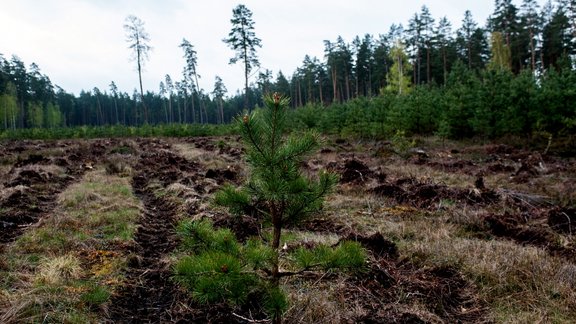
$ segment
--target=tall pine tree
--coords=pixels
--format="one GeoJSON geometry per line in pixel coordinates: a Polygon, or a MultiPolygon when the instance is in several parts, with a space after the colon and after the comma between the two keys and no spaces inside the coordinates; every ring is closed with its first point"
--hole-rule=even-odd
{"type": "Polygon", "coordinates": [[[235,51],[235,56],[231,58],[229,63],[232,64],[242,61],[244,66],[245,89],[244,100],[244,108],[250,111],[249,102],[249,85],[248,81],[250,73],[254,68],[260,66],[256,51],[256,47],[261,47],[261,39],[257,38],[254,29],[254,22],[252,19],[252,12],[244,5],[241,4],[233,9],[233,16],[231,20],[232,25],[232,29],[228,35],[228,37],[223,40],[231,49],[235,51]]]}

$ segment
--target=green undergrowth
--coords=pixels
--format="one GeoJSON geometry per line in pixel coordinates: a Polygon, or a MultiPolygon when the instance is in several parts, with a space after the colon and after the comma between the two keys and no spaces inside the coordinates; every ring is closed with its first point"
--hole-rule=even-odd
{"type": "Polygon", "coordinates": [[[212,136],[231,135],[237,132],[232,125],[211,125],[189,124],[161,124],[157,125],[129,126],[121,125],[99,126],[86,126],[47,128],[10,129],[0,131],[0,140],[5,139],[11,140],[28,139],[82,139],[112,137],[182,137],[207,136],[212,136]]]}
{"type": "MultiPolygon", "coordinates": [[[[236,305],[244,305],[250,298],[260,298],[259,303],[266,312],[272,315],[280,309],[283,313],[287,309],[288,301],[283,288],[271,286],[267,279],[274,261],[275,253],[268,243],[255,236],[242,243],[238,242],[234,234],[227,228],[215,229],[209,219],[197,221],[185,220],[178,225],[178,232],[182,240],[181,247],[183,255],[174,266],[175,280],[190,291],[193,298],[202,303],[226,302],[236,305]]],[[[367,254],[358,242],[342,241],[335,247],[322,243],[313,244],[309,247],[301,246],[291,251],[283,251],[280,255],[281,272],[286,276],[293,276],[309,271],[363,271],[367,254]]],[[[288,233],[284,237],[283,242],[298,243],[296,234],[288,233]]]]}

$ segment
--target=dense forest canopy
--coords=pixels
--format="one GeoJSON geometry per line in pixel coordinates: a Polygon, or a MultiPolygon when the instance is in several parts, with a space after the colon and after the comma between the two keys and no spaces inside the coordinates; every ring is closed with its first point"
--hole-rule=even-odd
{"type": "MultiPolygon", "coordinates": [[[[467,10],[457,30],[445,17],[435,17],[425,5],[404,24],[393,24],[387,32],[377,35],[360,35],[348,41],[340,37],[324,41],[324,58],[303,55],[303,60],[291,75],[264,69],[253,77],[246,91],[229,96],[221,79],[216,77],[209,89],[201,89],[195,74],[196,63],[193,41],[184,40],[181,46],[188,61],[181,76],[166,75],[159,83],[159,91],[119,92],[113,80],[107,89],[86,89],[76,96],[57,86],[33,63],[28,66],[16,56],[9,58],[0,55],[0,130],[82,126],[125,125],[130,126],[180,123],[225,124],[240,113],[248,101],[251,108],[261,106],[262,94],[278,92],[291,97],[294,123],[303,127],[317,127],[327,132],[359,134],[363,136],[382,136],[400,131],[410,134],[433,134],[456,138],[476,136],[495,137],[510,135],[530,135],[540,131],[549,134],[573,134],[576,126],[576,0],[556,0],[539,7],[536,0],[522,0],[519,4],[509,0],[495,0],[495,9],[484,26],[474,20],[473,13],[467,10]]],[[[258,59],[256,50],[252,59],[258,59]]]]}

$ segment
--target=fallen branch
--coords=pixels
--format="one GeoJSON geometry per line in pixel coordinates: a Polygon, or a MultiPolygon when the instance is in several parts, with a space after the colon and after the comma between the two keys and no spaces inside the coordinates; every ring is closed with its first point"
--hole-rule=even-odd
{"type": "Polygon", "coordinates": [[[568,227],[570,236],[572,235],[572,227],[571,220],[570,216],[566,213],[565,212],[561,212],[561,214],[565,216],[567,220],[568,227]]]}
{"type": "Polygon", "coordinates": [[[499,191],[503,196],[507,196],[524,203],[530,206],[539,205],[553,205],[552,199],[548,196],[529,194],[517,192],[506,189],[500,189],[499,191]]]}
{"type": "Polygon", "coordinates": [[[256,320],[245,317],[240,315],[233,312],[232,311],[232,315],[236,317],[249,323],[269,323],[272,321],[267,319],[260,320],[256,320]]]}

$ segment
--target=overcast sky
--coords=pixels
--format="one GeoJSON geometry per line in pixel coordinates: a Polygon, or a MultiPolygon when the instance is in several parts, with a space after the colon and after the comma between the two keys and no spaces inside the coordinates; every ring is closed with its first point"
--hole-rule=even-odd
{"type": "MultiPolygon", "coordinates": [[[[134,62],[130,61],[130,54],[123,27],[127,15],[134,15],[145,22],[145,30],[150,34],[152,48],[143,73],[144,90],[158,92],[160,82],[167,73],[176,81],[181,79],[184,62],[182,49],[178,47],[185,37],[197,50],[200,87],[208,92],[212,91],[216,74],[222,78],[231,96],[243,86],[243,72],[241,64],[229,65],[229,59],[235,54],[222,41],[231,29],[232,9],[241,2],[253,12],[256,34],[263,42],[258,54],[262,69],[271,69],[275,78],[280,69],[288,78],[301,63],[306,54],[323,59],[323,40],[335,41],[340,34],[348,44],[356,36],[386,34],[393,23],[407,25],[408,20],[426,4],[436,21],[446,15],[455,30],[459,27],[466,10],[470,10],[476,22],[482,27],[495,7],[493,0],[296,0],[248,0],[244,1],[214,0],[0,0],[0,52],[8,60],[15,54],[28,66],[34,62],[51,81],[68,92],[78,95],[82,89],[90,90],[97,86],[101,91],[109,91],[109,82],[114,81],[122,92],[132,93],[139,83],[134,62]]],[[[521,0],[514,0],[518,7],[521,0]]]]}

